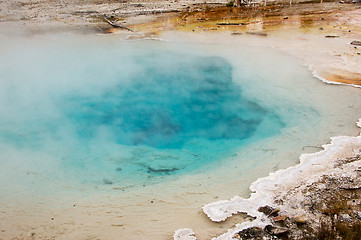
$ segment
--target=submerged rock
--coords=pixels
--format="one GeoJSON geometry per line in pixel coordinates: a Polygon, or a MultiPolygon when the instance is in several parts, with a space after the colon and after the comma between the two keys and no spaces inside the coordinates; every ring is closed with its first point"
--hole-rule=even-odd
{"type": "Polygon", "coordinates": [[[106,184],[110,185],[114,183],[112,181],[107,179],[103,179],[103,183],[106,184]]]}
{"type": "Polygon", "coordinates": [[[264,37],[268,35],[267,33],[259,32],[246,32],[246,34],[260,36],[264,36],[264,37]]]}
{"type": "Polygon", "coordinates": [[[353,41],[349,44],[357,46],[361,46],[361,41],[353,41]]]}
{"type": "Polygon", "coordinates": [[[169,175],[180,169],[177,168],[170,168],[158,169],[150,167],[147,167],[147,172],[150,173],[161,175],[169,175]]]}

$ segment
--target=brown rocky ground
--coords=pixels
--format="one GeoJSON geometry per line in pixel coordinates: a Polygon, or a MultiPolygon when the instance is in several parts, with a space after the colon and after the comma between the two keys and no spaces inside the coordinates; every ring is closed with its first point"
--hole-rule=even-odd
{"type": "Polygon", "coordinates": [[[197,0],[159,0],[155,1],[149,0],[78,0],[74,1],[70,0],[7,0],[0,2],[0,22],[3,26],[7,25],[26,26],[26,29],[33,32],[54,31],[91,32],[95,31],[100,32],[109,27],[103,19],[103,15],[112,16],[124,24],[147,22],[152,21],[160,16],[168,16],[168,13],[172,13],[187,10],[189,5],[203,3],[203,1],[197,0]]]}
{"type": "MultiPolygon", "coordinates": [[[[280,209],[267,206],[259,208],[258,211],[265,213],[271,220],[274,225],[269,225],[264,228],[254,227],[245,229],[234,235],[233,238],[238,239],[317,239],[342,239],[355,240],[360,239],[361,233],[361,171],[360,167],[353,167],[352,171],[346,174],[336,175],[324,175],[320,180],[308,185],[299,187],[299,189],[292,189],[285,195],[291,198],[296,198],[295,191],[302,195],[299,207],[311,215],[302,215],[290,217],[284,212],[280,212],[280,209]]],[[[334,168],[342,168],[349,164],[361,161],[361,154],[356,154],[355,156],[337,160],[334,168]]],[[[282,205],[294,200],[287,199],[287,197],[276,199],[276,204],[282,205]]]]}

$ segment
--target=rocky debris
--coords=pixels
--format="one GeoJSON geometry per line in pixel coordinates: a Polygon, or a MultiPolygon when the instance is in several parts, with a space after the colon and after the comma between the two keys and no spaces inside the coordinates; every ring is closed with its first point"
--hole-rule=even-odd
{"type": "Polygon", "coordinates": [[[126,27],[119,23],[117,23],[117,20],[113,21],[110,20],[106,15],[105,13],[103,16],[103,19],[113,27],[116,28],[124,29],[128,31],[134,32],[133,30],[126,27]]]}
{"type": "Polygon", "coordinates": [[[254,240],[263,239],[265,240],[278,239],[277,237],[273,236],[265,231],[264,229],[257,227],[252,227],[243,230],[235,234],[234,234],[233,238],[236,239],[247,239],[254,240]]]}
{"type": "Polygon", "coordinates": [[[274,217],[271,219],[275,222],[281,222],[285,221],[287,217],[284,215],[281,215],[274,217]]]}
{"type": "Polygon", "coordinates": [[[293,218],[293,221],[297,223],[298,224],[305,224],[308,220],[307,216],[303,215],[299,215],[301,216],[297,216],[293,218]]]}
{"type": "Polygon", "coordinates": [[[352,217],[348,214],[341,214],[340,216],[340,220],[343,221],[352,222],[353,221],[352,217]]]}
{"type": "MultiPolygon", "coordinates": [[[[7,22],[13,22],[27,25],[31,27],[35,24],[45,28],[49,25],[56,27],[62,26],[66,29],[75,29],[82,28],[87,31],[92,30],[97,32],[109,28],[104,22],[103,15],[112,16],[122,20],[115,24],[126,30],[127,25],[142,23],[159,18],[166,14],[170,15],[175,14],[181,11],[190,11],[199,6],[206,6],[210,8],[223,5],[222,0],[217,2],[217,4],[206,4],[200,0],[195,0],[191,2],[187,0],[167,1],[168,0],[144,1],[136,1],[136,2],[121,0],[104,0],[100,1],[94,0],[79,1],[65,0],[55,2],[51,1],[38,1],[20,0],[16,1],[10,0],[0,1],[0,23],[7,22]]],[[[112,25],[115,22],[111,21],[112,25]]]]}
{"type": "Polygon", "coordinates": [[[265,231],[272,235],[279,236],[277,237],[286,236],[289,231],[289,229],[285,227],[278,226],[272,225],[268,225],[265,227],[265,231]]]}
{"type": "MultiPolygon", "coordinates": [[[[357,167],[360,163],[359,155],[355,156],[336,160],[337,166],[332,174],[325,174],[317,181],[309,185],[305,186],[297,190],[300,195],[292,195],[292,201],[297,200],[292,204],[301,214],[295,217],[287,218],[281,225],[289,228],[288,237],[291,239],[321,239],[323,233],[333,234],[334,239],[345,239],[345,236],[353,236],[357,238],[347,238],[356,240],[361,232],[361,217],[359,201],[361,194],[360,182],[361,174],[357,167]]],[[[283,199],[284,202],[290,201],[291,199],[283,199]]]]}
{"type": "MultiPolygon", "coordinates": [[[[228,232],[215,239],[219,240],[242,239],[292,239],[296,240],[311,239],[325,239],[325,236],[333,236],[326,239],[358,239],[361,234],[361,213],[360,208],[361,200],[361,155],[361,137],[348,137],[349,148],[340,155],[328,156],[322,164],[311,158],[300,159],[310,166],[303,178],[299,178],[285,191],[271,190],[277,193],[271,198],[266,198],[272,193],[262,194],[262,200],[253,197],[254,202],[249,199],[243,199],[239,197],[235,197],[230,200],[208,204],[205,213],[214,221],[214,215],[217,221],[224,220],[231,215],[241,211],[252,215],[256,217],[252,222],[239,224],[235,230],[228,232]],[[329,169],[321,171],[317,170],[320,166],[329,169]],[[264,205],[256,204],[263,201],[264,205]],[[312,172],[313,167],[316,171],[312,172]]],[[[340,149],[346,137],[339,137],[333,139],[333,149],[340,149]]],[[[265,189],[265,182],[257,182],[265,189]]],[[[252,189],[260,189],[252,185],[252,189]]],[[[357,125],[361,127],[361,120],[357,125]]],[[[316,156],[320,159],[320,152],[316,156]]],[[[281,171],[284,178],[285,171],[281,171]]]]}
{"type": "Polygon", "coordinates": [[[264,213],[268,218],[272,218],[273,224],[269,224],[262,228],[258,226],[251,227],[244,229],[233,235],[232,239],[266,239],[264,240],[278,239],[286,237],[289,231],[289,227],[285,223],[287,216],[283,215],[278,215],[280,209],[266,205],[258,208],[258,212],[264,213]]]}
{"type": "Polygon", "coordinates": [[[264,213],[265,215],[274,217],[278,216],[278,212],[281,210],[278,208],[274,208],[267,205],[266,206],[262,206],[258,208],[258,211],[264,213]]]}
{"type": "Polygon", "coordinates": [[[269,225],[268,225],[263,229],[259,227],[253,227],[247,228],[239,232],[234,234],[232,238],[235,239],[260,240],[258,239],[268,240],[272,240],[281,239],[287,237],[287,234],[289,230],[288,228],[284,227],[269,225]]]}
{"type": "Polygon", "coordinates": [[[353,41],[349,44],[357,46],[361,46],[361,41],[353,41]]]}
{"type": "Polygon", "coordinates": [[[357,181],[358,182],[356,182],[349,180],[350,181],[345,181],[341,182],[340,187],[340,189],[349,190],[354,190],[361,189],[361,183],[358,179],[357,181]]]}

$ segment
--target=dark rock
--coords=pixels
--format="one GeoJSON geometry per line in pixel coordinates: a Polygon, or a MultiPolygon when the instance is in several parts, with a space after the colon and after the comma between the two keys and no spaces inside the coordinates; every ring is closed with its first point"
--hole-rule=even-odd
{"type": "Polygon", "coordinates": [[[273,216],[273,217],[277,216],[279,211],[281,211],[277,208],[274,208],[267,205],[265,206],[259,207],[258,210],[259,212],[263,212],[265,215],[269,216],[273,216]]]}
{"type": "Polygon", "coordinates": [[[267,215],[268,215],[275,209],[267,205],[266,206],[262,206],[258,208],[258,211],[263,213],[267,215]]]}
{"type": "Polygon", "coordinates": [[[284,227],[275,226],[269,225],[268,224],[265,228],[265,231],[272,235],[279,236],[283,236],[287,235],[287,234],[289,231],[289,229],[284,227]]]}
{"type": "Polygon", "coordinates": [[[242,35],[242,33],[238,32],[235,32],[231,33],[231,35],[242,35]]]}
{"type": "Polygon", "coordinates": [[[341,36],[330,35],[326,35],[325,38],[339,38],[341,36]]]}
{"type": "Polygon", "coordinates": [[[361,41],[353,41],[349,44],[357,46],[361,46],[361,41]]]}
{"type": "Polygon", "coordinates": [[[324,30],[323,27],[320,27],[319,30],[324,30]]]}
{"type": "Polygon", "coordinates": [[[283,215],[279,215],[279,216],[274,217],[271,219],[275,222],[281,222],[285,221],[287,217],[283,215]]]}
{"type": "Polygon", "coordinates": [[[285,20],[290,18],[287,17],[282,18],[285,19],[285,20]]]}
{"type": "Polygon", "coordinates": [[[116,167],[116,171],[122,171],[122,168],[118,167],[117,169],[116,167]]]}
{"type": "Polygon", "coordinates": [[[256,227],[252,227],[243,230],[237,233],[238,236],[233,236],[240,239],[263,239],[265,234],[264,230],[262,228],[256,227]]]}

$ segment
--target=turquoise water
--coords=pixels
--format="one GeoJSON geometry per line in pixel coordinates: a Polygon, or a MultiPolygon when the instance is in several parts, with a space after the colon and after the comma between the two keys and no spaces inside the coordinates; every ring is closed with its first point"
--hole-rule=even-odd
{"type": "MultiPolygon", "coordinates": [[[[45,238],[56,235],[61,239],[101,238],[113,240],[115,235],[135,239],[169,239],[177,228],[190,227],[197,233],[197,237],[207,239],[211,237],[212,230],[208,220],[199,211],[204,204],[237,196],[249,197],[249,184],[271,172],[297,164],[301,154],[319,151],[322,144],[329,142],[331,136],[360,134],[355,124],[361,111],[361,94],[358,88],[325,84],[313,77],[301,60],[275,50],[249,45],[252,39],[229,35],[169,33],[167,41],[121,41],[118,35],[86,36],[58,34],[13,37],[0,35],[0,207],[5,239],[34,235],[45,238]]],[[[212,236],[219,234],[229,227],[222,225],[212,236]]]]}
{"type": "Polygon", "coordinates": [[[278,134],[285,124],[281,117],[256,102],[245,97],[243,86],[233,81],[233,68],[227,60],[217,56],[206,56],[194,53],[185,53],[166,43],[152,41],[144,42],[106,42],[102,44],[90,42],[86,44],[79,42],[44,42],[40,40],[27,42],[25,47],[19,47],[17,43],[9,45],[0,57],[2,77],[1,82],[0,141],[4,159],[6,152],[14,151],[21,155],[23,167],[41,173],[54,180],[70,180],[83,183],[128,185],[133,184],[137,185],[160,181],[167,181],[171,177],[193,172],[203,166],[217,161],[221,161],[236,153],[240,146],[278,134]]]}

